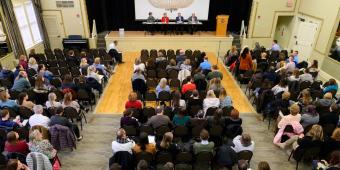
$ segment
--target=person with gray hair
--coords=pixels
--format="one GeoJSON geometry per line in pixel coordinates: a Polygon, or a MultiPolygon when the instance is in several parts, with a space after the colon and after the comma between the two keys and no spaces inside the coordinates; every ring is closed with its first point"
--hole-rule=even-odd
{"type": "Polygon", "coordinates": [[[46,127],[46,128],[50,127],[48,125],[50,121],[50,119],[46,116],[43,115],[43,106],[41,105],[36,105],[33,107],[34,115],[32,115],[29,119],[29,123],[30,127],[32,127],[36,125],[40,125],[46,127]]]}

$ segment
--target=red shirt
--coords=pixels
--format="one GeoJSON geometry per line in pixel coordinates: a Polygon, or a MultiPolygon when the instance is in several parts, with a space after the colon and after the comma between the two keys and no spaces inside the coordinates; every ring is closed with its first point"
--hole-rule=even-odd
{"type": "Polygon", "coordinates": [[[196,89],[196,85],[193,83],[188,83],[182,86],[182,94],[184,94],[188,91],[192,91],[196,89]]]}
{"type": "Polygon", "coordinates": [[[5,151],[10,152],[16,152],[21,153],[25,155],[27,155],[29,153],[29,149],[27,144],[26,142],[22,140],[23,141],[18,141],[18,143],[16,144],[11,144],[7,142],[5,144],[5,151]]]}
{"type": "Polygon", "coordinates": [[[169,17],[162,17],[161,20],[162,23],[169,23],[169,17]]]}
{"type": "Polygon", "coordinates": [[[127,101],[125,105],[125,107],[126,109],[131,108],[141,109],[142,108],[142,104],[141,101],[137,100],[135,101],[127,101]]]}

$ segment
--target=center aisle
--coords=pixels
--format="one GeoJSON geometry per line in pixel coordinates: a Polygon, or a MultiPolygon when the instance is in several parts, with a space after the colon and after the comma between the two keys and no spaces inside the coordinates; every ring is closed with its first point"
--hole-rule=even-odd
{"type": "MultiPolygon", "coordinates": [[[[140,52],[127,52],[123,54],[125,63],[119,65],[114,74],[110,79],[106,88],[96,108],[95,113],[100,114],[119,114],[123,112],[125,103],[127,100],[128,95],[132,89],[131,84],[131,78],[133,71],[133,64],[136,58],[140,56],[140,52]]],[[[222,85],[226,88],[228,95],[232,96],[234,107],[238,109],[242,113],[254,113],[255,111],[242,91],[239,86],[234,80],[230,73],[226,71],[221,62],[219,62],[218,65],[219,69],[223,74],[224,80],[223,78],[222,85]]],[[[217,60],[216,56],[212,53],[207,53],[209,60],[212,64],[216,64],[217,60]]]]}

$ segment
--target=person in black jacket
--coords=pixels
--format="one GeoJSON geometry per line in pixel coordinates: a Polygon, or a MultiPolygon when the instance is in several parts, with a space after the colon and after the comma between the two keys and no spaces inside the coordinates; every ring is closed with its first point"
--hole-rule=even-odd
{"type": "Polygon", "coordinates": [[[334,124],[335,126],[337,125],[339,120],[339,116],[337,112],[338,112],[337,109],[338,111],[338,107],[334,102],[330,107],[329,111],[326,112],[321,114],[320,112],[320,114],[319,125],[323,126],[327,124],[334,124]]]}
{"type": "Polygon", "coordinates": [[[323,147],[322,145],[321,154],[321,158],[328,160],[329,157],[332,151],[339,150],[340,150],[340,128],[336,128],[333,132],[331,137],[327,139],[326,138],[323,147]]]}
{"type": "Polygon", "coordinates": [[[220,168],[225,167],[229,168],[227,169],[232,169],[232,167],[236,162],[237,164],[237,155],[235,151],[231,148],[229,142],[227,138],[224,138],[223,141],[223,145],[220,146],[217,150],[215,158],[216,158],[216,162],[220,168]]]}
{"type": "Polygon", "coordinates": [[[164,152],[171,153],[174,158],[175,158],[175,157],[179,151],[180,150],[178,146],[176,146],[178,145],[172,142],[173,138],[173,136],[172,132],[166,132],[163,136],[163,138],[161,142],[156,144],[157,154],[161,154],[159,153],[164,152]]]}
{"type": "Polygon", "coordinates": [[[62,107],[58,107],[56,110],[56,111],[55,115],[50,118],[50,121],[49,126],[52,126],[57,124],[60,125],[65,126],[69,128],[74,132],[76,136],[78,141],[82,140],[83,136],[81,135],[79,129],[77,125],[72,123],[66,118],[62,116],[64,111],[62,107]]]}

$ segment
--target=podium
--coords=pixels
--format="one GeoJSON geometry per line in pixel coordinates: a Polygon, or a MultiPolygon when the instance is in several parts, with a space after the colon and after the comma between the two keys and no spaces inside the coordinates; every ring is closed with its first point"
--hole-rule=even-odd
{"type": "Polygon", "coordinates": [[[216,36],[223,37],[228,36],[226,35],[227,33],[227,27],[228,23],[229,15],[218,15],[216,18],[216,24],[217,22],[216,29],[216,36]]]}

